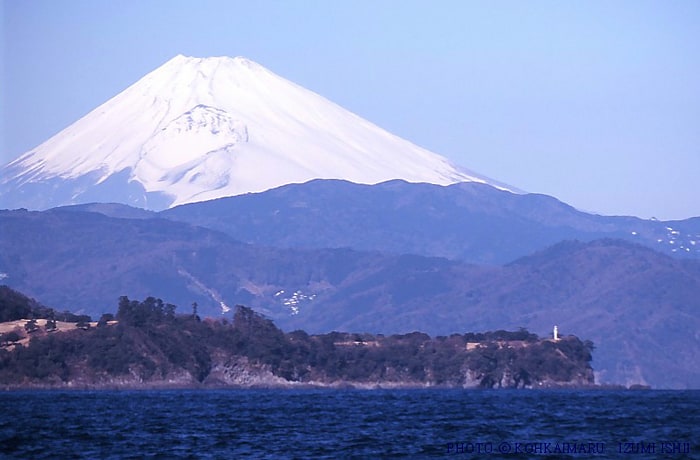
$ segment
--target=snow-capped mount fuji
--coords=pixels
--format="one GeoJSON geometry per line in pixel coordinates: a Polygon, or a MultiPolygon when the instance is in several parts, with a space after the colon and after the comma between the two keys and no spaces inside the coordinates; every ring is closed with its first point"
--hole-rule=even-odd
{"type": "Polygon", "coordinates": [[[290,183],[300,183],[319,178],[342,179],[357,183],[372,184],[394,179],[445,185],[457,182],[473,181],[499,185],[450,163],[447,159],[393,135],[322,97],[293,83],[242,57],[193,58],[178,55],[59,133],[5,166],[0,173],[0,207],[42,209],[63,205],[100,201],[121,203],[157,210],[181,204],[266,190],[290,183]]]}

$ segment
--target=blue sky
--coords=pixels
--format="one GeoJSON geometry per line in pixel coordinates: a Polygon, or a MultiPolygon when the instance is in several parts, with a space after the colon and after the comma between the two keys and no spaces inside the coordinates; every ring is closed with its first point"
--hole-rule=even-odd
{"type": "Polygon", "coordinates": [[[550,194],[578,208],[599,213],[677,219],[700,215],[700,1],[413,1],[405,0],[291,1],[30,1],[2,0],[1,94],[2,120],[0,163],[4,164],[50,137],[177,54],[196,56],[246,56],[282,76],[320,94],[388,130],[472,170],[527,191],[550,194]]]}

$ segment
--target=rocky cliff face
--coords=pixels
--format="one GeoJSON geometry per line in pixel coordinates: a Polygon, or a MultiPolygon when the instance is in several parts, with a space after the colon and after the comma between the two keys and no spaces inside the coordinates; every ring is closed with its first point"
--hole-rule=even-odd
{"type": "Polygon", "coordinates": [[[309,335],[302,331],[285,334],[271,322],[245,307],[237,306],[233,321],[199,320],[196,314],[175,316],[175,307],[152,297],[140,302],[122,297],[116,321],[103,320],[77,328],[64,328],[50,332],[45,331],[49,321],[38,327],[13,328],[13,334],[0,336],[0,386],[7,388],[49,387],[92,388],[250,387],[351,386],[366,388],[389,387],[445,387],[520,388],[547,385],[593,385],[593,374],[590,365],[592,344],[571,336],[556,341],[540,339],[524,330],[513,332],[502,331],[432,338],[422,333],[386,336],[335,332],[321,335],[309,335]]]}

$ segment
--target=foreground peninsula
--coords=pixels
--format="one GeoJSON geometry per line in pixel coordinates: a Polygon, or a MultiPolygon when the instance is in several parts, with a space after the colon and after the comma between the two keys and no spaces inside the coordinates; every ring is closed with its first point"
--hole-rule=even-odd
{"type": "MultiPolygon", "coordinates": [[[[34,318],[10,321],[6,307],[0,345],[0,388],[8,389],[29,388],[170,388],[287,387],[423,388],[434,387],[479,388],[592,387],[594,380],[591,365],[593,343],[569,336],[558,339],[542,339],[526,330],[457,334],[432,338],[421,332],[390,336],[335,332],[312,336],[302,331],[284,333],[270,321],[245,306],[237,306],[232,319],[200,319],[196,313],[181,315],[175,313],[175,306],[151,297],[138,302],[122,296],[116,316],[105,315],[95,324],[85,318],[60,316],[47,307],[29,309],[34,318]]],[[[14,315],[28,312],[18,306],[23,296],[13,298],[14,315]]]]}

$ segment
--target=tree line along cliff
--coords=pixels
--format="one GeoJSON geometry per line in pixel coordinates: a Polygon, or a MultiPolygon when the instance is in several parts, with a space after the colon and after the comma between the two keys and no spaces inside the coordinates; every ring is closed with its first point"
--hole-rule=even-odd
{"type": "Polygon", "coordinates": [[[523,388],[545,386],[585,386],[593,384],[592,357],[593,344],[573,336],[564,337],[559,340],[543,339],[525,330],[458,334],[434,337],[418,332],[386,336],[363,333],[334,332],[312,336],[303,331],[283,332],[269,320],[244,306],[237,306],[231,319],[200,319],[194,307],[192,313],[178,314],[175,306],[153,297],[138,301],[121,296],[116,315],[106,314],[96,323],[86,322],[84,317],[61,318],[80,322],[79,327],[56,327],[56,313],[3,286],[0,291],[0,314],[6,325],[14,319],[16,326],[0,335],[0,385],[6,388],[57,387],[111,388],[116,387],[167,387],[296,386],[301,385],[375,387],[434,387],[523,388]]]}

